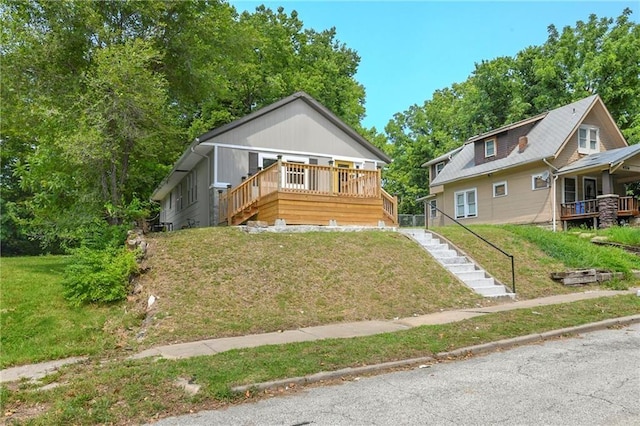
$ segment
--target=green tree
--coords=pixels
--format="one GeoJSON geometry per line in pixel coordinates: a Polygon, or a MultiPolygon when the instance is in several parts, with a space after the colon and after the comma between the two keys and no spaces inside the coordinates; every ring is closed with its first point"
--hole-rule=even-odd
{"type": "Polygon", "coordinates": [[[357,129],[364,114],[364,88],[354,79],[360,57],[336,39],[335,29],[319,31],[305,28],[295,11],[288,15],[280,8],[276,12],[264,7],[238,16],[234,8],[223,1],[100,1],[64,2],[44,0],[7,0],[0,5],[2,38],[0,83],[2,115],[0,138],[3,146],[2,171],[2,209],[12,213],[2,224],[3,246],[8,235],[30,236],[48,244],[58,239],[72,243],[79,240],[78,232],[97,217],[115,224],[121,222],[125,211],[138,210],[139,200],[145,200],[193,137],[302,89],[308,92],[357,129]]]}

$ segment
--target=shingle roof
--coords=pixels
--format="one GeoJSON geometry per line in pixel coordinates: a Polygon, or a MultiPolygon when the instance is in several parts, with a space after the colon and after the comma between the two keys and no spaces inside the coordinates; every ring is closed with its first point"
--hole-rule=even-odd
{"type": "Polygon", "coordinates": [[[610,167],[635,155],[640,153],[640,144],[630,146],[592,154],[582,158],[570,164],[559,169],[558,173],[560,175],[572,172],[605,166],[609,166],[610,167]]]}
{"type": "Polygon", "coordinates": [[[546,158],[554,157],[563,146],[568,137],[574,132],[599,98],[598,95],[593,95],[535,117],[538,121],[527,135],[528,141],[527,149],[521,153],[518,149],[514,149],[507,157],[478,165],[474,164],[474,142],[494,134],[531,123],[533,119],[528,119],[484,134],[472,137],[466,142],[462,149],[431,183],[432,186],[444,184],[464,178],[468,178],[515,166],[542,160],[546,158]]]}

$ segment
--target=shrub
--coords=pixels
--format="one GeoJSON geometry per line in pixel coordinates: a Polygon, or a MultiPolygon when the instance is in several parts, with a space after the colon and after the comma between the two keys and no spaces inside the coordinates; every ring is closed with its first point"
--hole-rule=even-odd
{"type": "Polygon", "coordinates": [[[138,266],[136,260],[136,253],[129,251],[122,247],[108,247],[104,249],[93,249],[85,246],[74,250],[72,256],[71,265],[66,268],[63,283],[66,298],[76,305],[93,302],[112,302],[124,299],[128,295],[129,277],[133,274],[138,272],[138,266]]]}

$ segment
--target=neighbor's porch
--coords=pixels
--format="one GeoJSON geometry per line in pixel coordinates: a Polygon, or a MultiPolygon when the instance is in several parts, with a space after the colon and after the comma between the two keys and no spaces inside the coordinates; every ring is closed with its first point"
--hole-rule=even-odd
{"type": "Polygon", "coordinates": [[[582,221],[592,219],[594,228],[598,228],[598,222],[605,222],[609,225],[619,219],[636,217],[640,216],[639,200],[635,197],[631,196],[619,196],[615,194],[598,195],[597,198],[561,204],[561,213],[560,217],[566,230],[570,222],[582,221]]]}
{"type": "Polygon", "coordinates": [[[381,169],[369,170],[286,162],[280,160],[257,173],[244,179],[240,185],[218,191],[218,224],[238,225],[251,220],[263,221],[270,225],[274,225],[277,219],[282,219],[287,224],[327,225],[331,224],[348,225],[378,226],[382,223],[388,226],[397,226],[397,199],[386,192],[381,185],[381,169]]]}

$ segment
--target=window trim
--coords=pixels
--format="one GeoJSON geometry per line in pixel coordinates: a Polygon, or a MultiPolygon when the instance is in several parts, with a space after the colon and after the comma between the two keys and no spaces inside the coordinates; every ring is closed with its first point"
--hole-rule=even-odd
{"type": "Polygon", "coordinates": [[[491,138],[484,141],[484,146],[485,158],[495,157],[496,155],[496,151],[497,143],[495,138],[491,138]],[[491,146],[493,151],[490,155],[488,152],[488,147],[490,142],[492,142],[491,146]]]}
{"type": "Polygon", "coordinates": [[[581,124],[577,132],[578,146],[578,153],[585,154],[600,153],[600,136],[599,127],[592,125],[581,124]],[[591,132],[595,130],[595,148],[591,148],[591,132]],[[584,146],[580,146],[583,140],[581,136],[581,131],[585,131],[586,133],[584,140],[584,146]]]}
{"type": "Polygon", "coordinates": [[[597,198],[598,190],[598,182],[597,178],[590,176],[583,176],[582,181],[583,200],[594,200],[597,198]],[[593,181],[594,185],[594,191],[593,198],[587,198],[586,187],[587,186],[586,182],[587,180],[589,181],[593,181]]]}
{"type": "Polygon", "coordinates": [[[186,178],[187,200],[187,206],[190,206],[198,201],[197,192],[197,171],[198,170],[194,169],[187,174],[186,178]]]}
{"type": "Polygon", "coordinates": [[[456,191],[454,194],[454,215],[456,219],[477,218],[478,216],[478,193],[477,188],[470,188],[464,190],[456,191]],[[475,203],[475,214],[469,214],[468,194],[473,192],[475,203]],[[463,206],[464,210],[464,215],[458,215],[458,197],[460,194],[464,194],[464,202],[463,206]]]}
{"type": "Polygon", "coordinates": [[[493,183],[493,197],[496,198],[504,197],[508,195],[508,192],[507,181],[500,181],[502,182],[497,182],[493,183]],[[496,188],[500,186],[504,186],[504,194],[496,194],[496,188]]]}
{"type": "Polygon", "coordinates": [[[438,211],[436,210],[437,206],[437,200],[435,199],[429,201],[429,209],[430,213],[429,215],[431,219],[437,218],[437,215],[438,211]]]}
{"type": "Polygon", "coordinates": [[[550,174],[549,176],[546,180],[542,179],[542,176],[547,172],[543,172],[531,175],[532,180],[531,181],[531,187],[532,191],[534,191],[548,189],[551,187],[551,183],[550,174]],[[546,182],[546,186],[537,188],[535,185],[536,181],[537,178],[541,178],[539,179],[546,182]]]}
{"type": "Polygon", "coordinates": [[[564,177],[563,179],[562,198],[562,202],[565,203],[573,203],[578,201],[578,184],[577,177],[564,177]],[[574,199],[573,201],[568,201],[566,197],[567,193],[567,184],[566,186],[567,181],[573,181],[573,185],[574,185],[573,189],[574,199]]]}
{"type": "Polygon", "coordinates": [[[435,164],[434,169],[435,174],[434,177],[436,177],[441,173],[443,168],[445,167],[446,163],[445,161],[442,161],[435,164]],[[440,168],[438,167],[441,166],[440,168]]]}
{"type": "Polygon", "coordinates": [[[184,207],[183,200],[183,184],[181,181],[176,187],[176,210],[178,211],[182,211],[184,207]]]}

